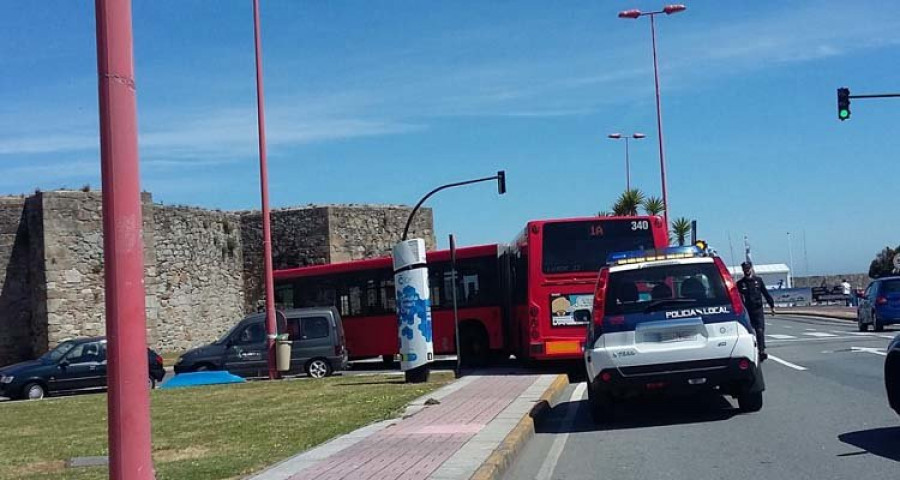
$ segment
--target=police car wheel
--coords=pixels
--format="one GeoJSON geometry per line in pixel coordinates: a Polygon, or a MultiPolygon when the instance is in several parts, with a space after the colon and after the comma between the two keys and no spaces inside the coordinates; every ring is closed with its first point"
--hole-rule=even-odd
{"type": "Polygon", "coordinates": [[[746,413],[760,411],[763,405],[763,396],[762,392],[748,392],[737,396],[738,404],[740,411],[746,413]]]}

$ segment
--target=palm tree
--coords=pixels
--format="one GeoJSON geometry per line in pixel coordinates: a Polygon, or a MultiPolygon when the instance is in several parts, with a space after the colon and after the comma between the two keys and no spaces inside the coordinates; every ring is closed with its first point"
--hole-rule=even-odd
{"type": "Polygon", "coordinates": [[[677,242],[679,246],[684,246],[688,235],[691,233],[692,228],[691,221],[684,217],[681,217],[673,221],[671,228],[671,234],[677,242]]]}
{"type": "Polygon", "coordinates": [[[661,198],[653,196],[650,196],[645,199],[642,205],[647,215],[659,215],[665,210],[665,206],[661,198]]]}
{"type": "Polygon", "coordinates": [[[638,209],[643,203],[645,198],[643,193],[638,188],[624,191],[613,206],[613,213],[617,216],[634,216],[638,215],[638,209]]]}
{"type": "Polygon", "coordinates": [[[606,210],[601,210],[603,211],[598,212],[598,216],[603,217],[611,216],[615,215],[611,212],[606,210]]]}

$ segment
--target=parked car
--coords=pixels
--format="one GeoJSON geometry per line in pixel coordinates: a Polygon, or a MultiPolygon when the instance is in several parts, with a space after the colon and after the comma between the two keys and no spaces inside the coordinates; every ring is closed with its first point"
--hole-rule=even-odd
{"type": "Polygon", "coordinates": [[[711,391],[735,397],[741,412],[755,412],[762,408],[764,386],[755,336],[735,284],[722,259],[698,247],[674,247],[658,251],[621,252],[611,255],[599,274],[592,312],[583,312],[593,318],[588,327],[584,353],[587,375],[590,412],[597,423],[612,421],[615,403],[639,394],[673,392],[690,393],[711,391]]]}
{"type": "MultiPolygon", "coordinates": [[[[105,337],[91,337],[64,341],[37,359],[0,368],[0,396],[18,399],[39,399],[49,395],[67,392],[101,389],[107,387],[107,341],[105,337]]],[[[148,381],[151,389],[162,380],[165,374],[162,357],[148,347],[148,381]]]]}
{"type": "Polygon", "coordinates": [[[858,331],[867,331],[870,324],[875,331],[882,331],[885,325],[896,324],[900,323],[900,276],[879,278],[868,285],[860,299],[857,311],[858,331]]]}
{"type": "Polygon", "coordinates": [[[900,335],[897,335],[890,343],[887,349],[887,354],[885,362],[885,383],[889,404],[894,411],[900,414],[900,335]]]}
{"type": "MultiPolygon", "coordinates": [[[[346,369],[348,358],[341,318],[337,310],[331,307],[286,310],[278,314],[279,333],[286,333],[291,342],[291,370],[285,373],[294,374],[304,372],[311,377],[318,378],[329,376],[334,372],[346,369]]],[[[219,339],[214,342],[188,351],[177,360],[175,367],[176,374],[208,370],[225,370],[243,377],[261,377],[267,375],[265,314],[259,313],[244,318],[219,339]]]]}

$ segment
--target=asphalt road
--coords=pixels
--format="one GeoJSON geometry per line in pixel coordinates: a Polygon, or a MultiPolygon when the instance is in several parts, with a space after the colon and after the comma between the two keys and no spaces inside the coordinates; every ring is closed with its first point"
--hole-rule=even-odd
{"type": "Polygon", "coordinates": [[[637,401],[618,410],[619,419],[603,429],[594,426],[588,412],[584,383],[571,385],[504,477],[508,479],[730,479],[865,479],[898,478],[900,466],[900,417],[888,407],[883,382],[884,347],[900,329],[893,327],[884,332],[861,334],[854,323],[837,320],[777,316],[768,318],[767,332],[769,358],[763,366],[767,386],[762,412],[740,415],[733,400],[722,396],[637,401]]]}

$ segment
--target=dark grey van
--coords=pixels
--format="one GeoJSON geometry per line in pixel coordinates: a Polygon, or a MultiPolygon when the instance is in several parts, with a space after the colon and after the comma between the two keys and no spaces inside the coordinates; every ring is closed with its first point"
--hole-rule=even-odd
{"type": "MultiPolygon", "coordinates": [[[[332,307],[280,310],[277,315],[279,334],[286,333],[292,343],[291,370],[287,374],[307,373],[310,377],[321,378],[346,368],[348,357],[340,314],[332,307]]],[[[179,358],[174,368],[176,374],[208,370],[225,370],[243,377],[259,377],[267,376],[265,313],[248,316],[213,343],[190,350],[179,358]]]]}

